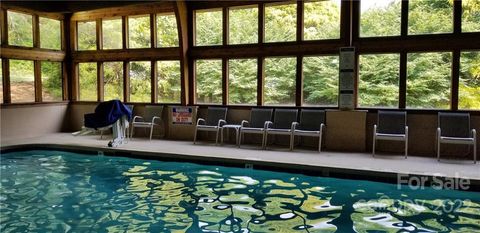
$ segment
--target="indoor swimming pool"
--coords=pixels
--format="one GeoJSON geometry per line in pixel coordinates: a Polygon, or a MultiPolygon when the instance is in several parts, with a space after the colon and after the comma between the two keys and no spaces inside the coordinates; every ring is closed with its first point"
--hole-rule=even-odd
{"type": "Polygon", "coordinates": [[[1,154],[0,205],[1,209],[0,232],[303,232],[480,232],[480,193],[429,188],[414,190],[387,183],[309,176],[297,174],[187,163],[80,154],[60,151],[32,150],[1,154]]]}

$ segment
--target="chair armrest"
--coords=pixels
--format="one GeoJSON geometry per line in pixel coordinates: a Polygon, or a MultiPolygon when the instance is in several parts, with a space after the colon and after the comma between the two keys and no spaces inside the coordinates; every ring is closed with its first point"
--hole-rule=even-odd
{"type": "Polygon", "coordinates": [[[159,119],[161,122],[161,117],[156,116],[155,115],[152,119],[151,123],[154,124],[156,119],[159,119]]]}
{"type": "Polygon", "coordinates": [[[376,134],[377,132],[377,126],[375,123],[374,126],[373,133],[376,134]]]}
{"type": "Polygon", "coordinates": [[[321,123],[320,126],[320,133],[323,133],[324,128],[326,127],[324,123],[321,123]]]}
{"type": "Polygon", "coordinates": [[[201,125],[204,125],[205,124],[205,120],[202,118],[198,118],[197,121],[197,125],[200,125],[201,122],[203,123],[201,125]]]}
{"type": "Polygon", "coordinates": [[[291,131],[293,132],[299,124],[298,122],[292,122],[291,131]]]}
{"type": "Polygon", "coordinates": [[[221,127],[227,123],[225,120],[221,119],[218,121],[218,123],[217,127],[221,127]]]}
{"type": "Polygon", "coordinates": [[[405,135],[408,136],[408,126],[405,126],[405,135]]]}
{"type": "Polygon", "coordinates": [[[264,129],[266,129],[270,128],[271,125],[273,125],[273,122],[269,121],[265,121],[264,125],[264,129]]]}
{"type": "MultiPolygon", "coordinates": [[[[136,121],[136,119],[142,119],[144,118],[140,116],[134,116],[133,121],[132,119],[132,123],[135,123],[136,121]]],[[[142,121],[143,121],[144,120],[142,120],[142,121]]]]}
{"type": "Polygon", "coordinates": [[[438,140],[441,136],[441,129],[439,126],[437,129],[437,138],[438,140]]]}
{"type": "Polygon", "coordinates": [[[245,120],[242,120],[241,125],[241,127],[246,127],[244,126],[249,125],[249,121],[245,120]]]}
{"type": "Polygon", "coordinates": [[[473,129],[471,130],[472,138],[476,138],[476,129],[473,129]]]}

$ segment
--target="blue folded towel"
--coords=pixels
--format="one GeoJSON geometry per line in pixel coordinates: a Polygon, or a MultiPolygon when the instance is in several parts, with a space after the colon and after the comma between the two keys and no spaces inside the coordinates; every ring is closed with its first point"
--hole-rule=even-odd
{"type": "Polygon", "coordinates": [[[127,116],[128,120],[130,121],[132,117],[132,111],[119,100],[110,100],[112,101],[101,102],[95,109],[95,113],[84,114],[84,121],[85,127],[92,128],[96,128],[94,129],[105,127],[110,125],[114,123],[123,116],[127,116]]]}

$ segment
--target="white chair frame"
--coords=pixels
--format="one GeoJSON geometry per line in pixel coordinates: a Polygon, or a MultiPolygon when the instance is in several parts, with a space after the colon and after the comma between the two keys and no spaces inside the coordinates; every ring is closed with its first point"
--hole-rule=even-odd
{"type": "Polygon", "coordinates": [[[302,136],[319,137],[318,148],[318,152],[321,152],[322,142],[322,138],[325,127],[325,125],[326,124],[322,123],[320,125],[319,131],[301,130],[295,128],[300,124],[297,122],[293,122],[292,125],[292,134],[290,144],[290,150],[293,150],[294,146],[294,142],[295,136],[302,136]]]}
{"type": "Polygon", "coordinates": [[[441,136],[441,129],[439,126],[437,129],[436,141],[437,143],[437,161],[440,161],[440,155],[441,145],[442,143],[447,144],[456,144],[469,145],[473,145],[474,164],[476,164],[477,160],[477,139],[476,130],[474,129],[471,130],[471,136],[470,138],[450,137],[441,136]]]}
{"type": "Polygon", "coordinates": [[[227,122],[221,118],[218,122],[217,126],[213,126],[205,125],[206,120],[202,118],[198,118],[197,121],[197,123],[195,127],[195,131],[193,144],[196,144],[196,142],[198,131],[211,131],[216,132],[216,138],[215,145],[219,144],[218,143],[219,134],[222,128],[222,126],[226,124],[227,122]]]}

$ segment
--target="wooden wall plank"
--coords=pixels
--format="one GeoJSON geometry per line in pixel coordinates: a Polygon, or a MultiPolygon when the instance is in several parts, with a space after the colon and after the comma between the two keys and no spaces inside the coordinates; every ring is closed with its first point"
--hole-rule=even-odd
{"type": "Polygon", "coordinates": [[[157,48],[153,49],[149,48],[143,49],[110,50],[94,51],[76,51],[72,53],[72,59],[76,62],[106,61],[123,61],[146,60],[180,60],[180,55],[179,48],[157,48]]]}
{"type": "Polygon", "coordinates": [[[184,1],[176,1],[175,8],[175,12],[178,32],[179,38],[179,50],[178,52],[180,60],[181,78],[181,104],[186,105],[193,104],[191,94],[190,96],[192,83],[189,79],[190,75],[189,74],[189,63],[190,63],[188,55],[189,44],[191,43],[189,36],[189,29],[188,12],[186,4],[184,1]]]}
{"type": "Polygon", "coordinates": [[[36,60],[51,61],[63,61],[66,55],[65,51],[55,51],[43,49],[34,48],[30,48],[11,46],[1,45],[1,51],[0,55],[2,59],[6,58],[13,59],[36,60]]]}
{"type": "Polygon", "coordinates": [[[3,103],[11,103],[11,97],[10,92],[11,94],[10,87],[10,77],[9,60],[7,59],[2,59],[2,72],[3,96],[3,103]]]}
{"type": "Polygon", "coordinates": [[[42,102],[42,89],[41,70],[41,62],[39,61],[33,61],[34,63],[34,86],[35,98],[35,102],[42,102]]]}
{"type": "Polygon", "coordinates": [[[117,7],[106,8],[88,11],[77,12],[73,14],[72,19],[73,21],[92,20],[100,18],[104,18],[124,16],[130,15],[151,14],[166,12],[174,12],[174,7],[175,1],[163,1],[159,2],[156,2],[139,4],[117,7]]]}

